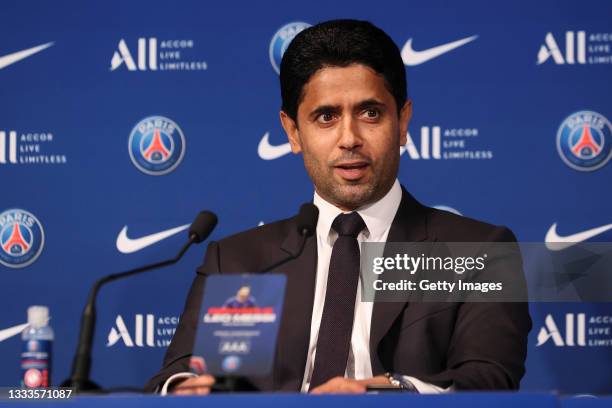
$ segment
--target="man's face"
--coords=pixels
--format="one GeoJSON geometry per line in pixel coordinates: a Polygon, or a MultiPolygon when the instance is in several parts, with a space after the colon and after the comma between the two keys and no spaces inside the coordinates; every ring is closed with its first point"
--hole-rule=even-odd
{"type": "Polygon", "coordinates": [[[303,99],[298,108],[297,123],[281,111],[281,120],[295,154],[302,152],[305,166],[318,194],[327,201],[344,210],[353,210],[382,198],[392,186],[399,169],[399,147],[406,144],[407,127],[412,111],[411,102],[407,100],[398,117],[395,100],[385,86],[385,79],[369,67],[359,64],[354,64],[347,67],[326,67],[317,71],[303,88],[303,99]]]}
{"type": "Polygon", "coordinates": [[[238,300],[242,302],[246,301],[249,297],[250,293],[250,288],[248,287],[241,287],[238,292],[237,294],[238,300]]]}

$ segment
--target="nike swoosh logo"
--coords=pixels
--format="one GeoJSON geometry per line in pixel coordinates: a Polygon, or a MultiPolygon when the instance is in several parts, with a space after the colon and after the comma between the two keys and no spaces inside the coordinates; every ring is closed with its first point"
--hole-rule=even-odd
{"type": "Polygon", "coordinates": [[[47,48],[51,47],[54,43],[53,41],[48,43],[44,44],[24,50],[20,51],[0,57],[0,69],[2,69],[13,64],[22,60],[47,48]]]}
{"type": "Polygon", "coordinates": [[[0,342],[1,342],[19,334],[28,326],[28,323],[24,323],[26,324],[23,324],[12,327],[6,329],[0,330],[0,342]]]}
{"type": "Polygon", "coordinates": [[[118,250],[125,254],[136,252],[154,244],[178,233],[187,229],[191,224],[186,224],[181,226],[180,226],[142,237],[136,239],[132,239],[127,236],[128,227],[124,226],[117,237],[116,244],[118,250]]]}
{"type": "Polygon", "coordinates": [[[556,229],[558,223],[554,223],[549,229],[545,238],[546,247],[552,251],[559,251],[567,248],[601,234],[612,229],[612,224],[609,224],[566,236],[559,236],[556,229]]]}
{"type": "Polygon", "coordinates": [[[272,160],[277,159],[281,157],[290,153],[291,149],[290,143],[286,143],[278,145],[271,145],[269,142],[269,132],[266,132],[260,141],[258,147],[258,154],[261,159],[266,160],[272,160]]]}
{"type": "Polygon", "coordinates": [[[410,66],[414,66],[419,65],[453,50],[466,44],[479,37],[475,35],[470,37],[469,37],[421,51],[415,51],[412,47],[412,38],[408,39],[401,51],[401,55],[405,65],[410,66]]]}

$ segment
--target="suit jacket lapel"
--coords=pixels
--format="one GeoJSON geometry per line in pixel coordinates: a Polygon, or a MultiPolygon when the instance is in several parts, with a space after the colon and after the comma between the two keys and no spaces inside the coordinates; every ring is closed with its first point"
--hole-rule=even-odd
{"type": "MultiPolygon", "coordinates": [[[[427,229],[425,213],[425,208],[417,201],[402,187],[402,199],[395,217],[393,221],[388,235],[387,242],[417,242],[427,240],[427,229]]],[[[389,330],[395,320],[406,306],[405,302],[378,302],[374,302],[371,326],[370,337],[370,352],[373,374],[378,375],[385,371],[380,365],[377,355],[378,346],[381,340],[389,330]]]]}

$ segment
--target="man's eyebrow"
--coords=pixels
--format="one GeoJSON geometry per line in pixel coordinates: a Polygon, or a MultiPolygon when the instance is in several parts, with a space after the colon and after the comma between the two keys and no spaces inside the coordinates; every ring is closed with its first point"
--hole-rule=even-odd
{"type": "MultiPolygon", "coordinates": [[[[308,117],[315,118],[324,113],[333,113],[341,111],[341,107],[338,105],[326,105],[321,105],[312,110],[308,117]]],[[[370,108],[377,107],[385,107],[385,103],[380,100],[374,98],[370,98],[360,102],[355,106],[354,110],[359,111],[370,108]]]]}
{"type": "Polygon", "coordinates": [[[355,108],[356,111],[360,111],[368,108],[379,107],[383,107],[386,105],[381,101],[379,100],[374,98],[370,98],[363,101],[357,104],[355,108]]]}
{"type": "Polygon", "coordinates": [[[309,117],[311,118],[315,118],[324,113],[332,113],[339,112],[341,109],[339,105],[320,105],[310,112],[309,117]]]}

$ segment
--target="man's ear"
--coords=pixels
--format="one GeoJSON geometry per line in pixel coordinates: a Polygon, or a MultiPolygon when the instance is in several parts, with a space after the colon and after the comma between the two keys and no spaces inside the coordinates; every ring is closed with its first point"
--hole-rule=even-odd
{"type": "Polygon", "coordinates": [[[302,151],[301,142],[299,135],[299,131],[296,123],[291,117],[281,110],[280,113],[280,117],[281,123],[288,137],[289,142],[291,146],[291,149],[294,154],[298,154],[302,151]]]}
{"type": "Polygon", "coordinates": [[[405,103],[400,111],[399,119],[400,135],[400,146],[406,145],[407,141],[407,136],[408,126],[412,116],[412,100],[407,99],[405,103]]]}

